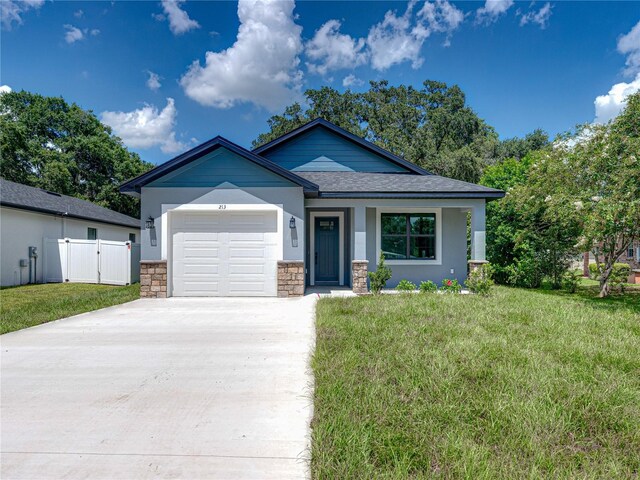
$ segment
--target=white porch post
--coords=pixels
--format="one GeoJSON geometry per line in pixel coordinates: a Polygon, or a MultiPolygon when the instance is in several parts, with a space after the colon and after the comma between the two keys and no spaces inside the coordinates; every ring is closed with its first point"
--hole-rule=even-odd
{"type": "Polygon", "coordinates": [[[354,245],[353,260],[366,260],[366,206],[357,206],[353,208],[354,214],[354,245]]]}
{"type": "Polygon", "coordinates": [[[485,203],[484,201],[471,209],[471,251],[470,270],[473,270],[481,264],[486,263],[486,224],[485,203]]]}
{"type": "Polygon", "coordinates": [[[368,292],[367,282],[368,262],[366,259],[366,206],[362,205],[353,207],[354,222],[353,220],[354,230],[354,248],[352,262],[352,288],[355,293],[362,294],[368,292]]]}

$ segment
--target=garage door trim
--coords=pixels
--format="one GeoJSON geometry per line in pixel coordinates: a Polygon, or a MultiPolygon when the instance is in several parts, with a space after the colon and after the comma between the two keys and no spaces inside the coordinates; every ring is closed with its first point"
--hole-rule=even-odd
{"type": "Polygon", "coordinates": [[[173,261],[172,228],[171,222],[172,214],[184,212],[208,212],[212,213],[239,212],[276,212],[276,216],[277,260],[283,260],[283,206],[279,204],[168,204],[162,204],[161,231],[161,251],[162,259],[167,261],[167,295],[171,296],[173,289],[173,270],[172,265],[173,261]]]}

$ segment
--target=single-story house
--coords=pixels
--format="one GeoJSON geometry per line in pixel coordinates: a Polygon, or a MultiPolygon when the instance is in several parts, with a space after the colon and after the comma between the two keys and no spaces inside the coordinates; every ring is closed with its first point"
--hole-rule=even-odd
{"type": "Polygon", "coordinates": [[[42,258],[45,238],[58,239],[70,238],[77,239],[127,241],[138,242],[140,235],[140,220],[97,205],[91,202],[10,181],[0,178],[0,286],[10,286],[28,282],[30,270],[33,283],[43,282],[42,258]],[[30,247],[35,247],[37,257],[30,257],[30,247]]]}
{"type": "Polygon", "coordinates": [[[320,118],[250,151],[219,136],[121,185],[121,192],[141,198],[141,217],[147,228],[141,230],[142,296],[286,296],[303,294],[305,287],[332,285],[350,287],[358,293],[367,291],[367,270],[374,270],[381,251],[394,274],[387,286],[395,286],[401,279],[442,281],[445,277],[464,281],[467,274],[467,214],[471,214],[471,260],[474,265],[485,261],[485,202],[502,197],[505,192],[436,175],[320,118]]]}

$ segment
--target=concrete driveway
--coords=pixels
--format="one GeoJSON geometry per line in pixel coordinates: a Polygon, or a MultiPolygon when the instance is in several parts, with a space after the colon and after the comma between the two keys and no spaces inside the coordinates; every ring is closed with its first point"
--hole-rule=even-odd
{"type": "Polygon", "coordinates": [[[42,479],[49,478],[134,479],[152,478],[225,479],[308,478],[309,426],[312,413],[312,377],[308,364],[314,341],[313,314],[315,299],[311,296],[300,299],[190,299],[140,300],[1,336],[1,479],[42,479]]]}

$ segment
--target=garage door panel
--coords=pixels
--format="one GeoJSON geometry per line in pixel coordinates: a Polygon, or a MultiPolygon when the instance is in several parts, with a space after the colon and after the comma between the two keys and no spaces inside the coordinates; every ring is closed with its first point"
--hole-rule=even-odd
{"type": "Polygon", "coordinates": [[[173,241],[172,258],[173,296],[273,296],[277,295],[277,261],[279,255],[276,212],[181,212],[172,217],[172,237],[173,241]]]}

